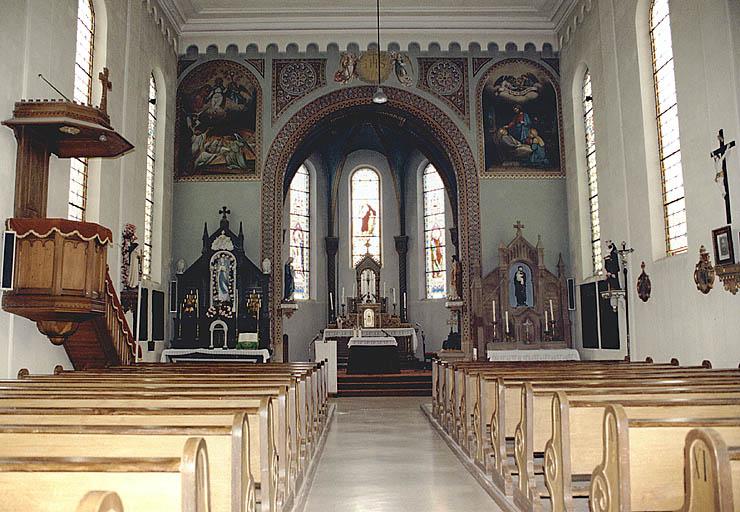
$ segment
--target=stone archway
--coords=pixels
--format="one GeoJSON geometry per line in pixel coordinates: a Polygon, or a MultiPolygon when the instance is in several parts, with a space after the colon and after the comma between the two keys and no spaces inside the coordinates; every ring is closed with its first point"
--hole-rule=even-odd
{"type": "MultiPolygon", "coordinates": [[[[447,114],[428,100],[405,90],[387,87],[385,91],[388,97],[387,105],[427,127],[448,156],[456,175],[458,195],[458,209],[457,224],[459,235],[459,248],[463,272],[463,297],[467,307],[463,310],[462,331],[462,349],[468,355],[472,354],[472,283],[475,278],[480,278],[481,266],[481,249],[479,183],[478,173],[473,153],[464,134],[447,114]]],[[[261,259],[268,258],[273,262],[273,275],[271,300],[273,342],[282,343],[282,316],[279,312],[282,286],[282,220],[284,178],[291,158],[305,136],[324,118],[345,109],[370,104],[375,88],[371,86],[360,86],[340,89],[320,97],[303,107],[286,122],[275,137],[266,156],[262,176],[261,211],[261,259]]]]}

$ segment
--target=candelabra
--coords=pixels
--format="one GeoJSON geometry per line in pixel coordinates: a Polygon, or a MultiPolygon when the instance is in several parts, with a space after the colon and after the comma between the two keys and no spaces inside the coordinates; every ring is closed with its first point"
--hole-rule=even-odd
{"type": "Polygon", "coordinates": [[[621,247],[618,252],[624,278],[624,287],[620,289],[609,289],[601,293],[602,299],[609,299],[611,307],[616,314],[618,312],[620,300],[624,302],[625,308],[626,340],[627,361],[631,359],[631,345],[628,296],[626,290],[629,282],[628,277],[628,261],[627,257],[634,251],[634,248],[628,248],[626,242],[622,240],[621,247]]]}

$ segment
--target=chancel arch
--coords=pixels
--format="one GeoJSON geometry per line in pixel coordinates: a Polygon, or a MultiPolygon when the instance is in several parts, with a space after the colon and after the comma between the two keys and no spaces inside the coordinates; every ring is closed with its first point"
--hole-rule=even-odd
{"type": "MultiPolygon", "coordinates": [[[[283,230],[283,199],[287,185],[298,167],[311,153],[311,143],[319,139],[321,133],[317,129],[329,121],[335,121],[348,116],[368,116],[387,126],[394,124],[407,133],[417,135],[419,140],[425,140],[425,153],[440,171],[450,196],[459,234],[459,253],[463,264],[463,298],[470,300],[472,278],[480,275],[479,185],[477,169],[471,148],[456,122],[434,104],[410,92],[390,87],[385,89],[389,99],[388,103],[381,107],[373,106],[370,100],[374,91],[373,87],[357,87],[338,90],[314,100],[288,119],[276,136],[266,156],[262,182],[262,225],[261,229],[262,257],[282,263],[282,239],[276,235],[283,230]]],[[[463,350],[470,353],[471,315],[468,310],[462,315],[463,350]]],[[[274,339],[279,341],[282,331],[282,318],[276,315],[272,319],[274,339]]],[[[273,291],[282,289],[282,276],[275,273],[273,291]]],[[[271,299],[273,308],[279,308],[280,295],[273,292],[271,299]]],[[[333,280],[333,269],[329,269],[329,282],[333,280]]]]}

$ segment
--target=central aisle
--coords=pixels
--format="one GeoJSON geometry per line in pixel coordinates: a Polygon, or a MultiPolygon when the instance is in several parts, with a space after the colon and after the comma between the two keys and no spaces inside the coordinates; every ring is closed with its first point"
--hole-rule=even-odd
{"type": "Polygon", "coordinates": [[[420,409],[420,404],[430,402],[432,398],[400,397],[368,398],[338,398],[335,416],[308,496],[305,512],[463,512],[490,512],[499,510],[493,501],[470,475],[431,426],[420,409]]]}

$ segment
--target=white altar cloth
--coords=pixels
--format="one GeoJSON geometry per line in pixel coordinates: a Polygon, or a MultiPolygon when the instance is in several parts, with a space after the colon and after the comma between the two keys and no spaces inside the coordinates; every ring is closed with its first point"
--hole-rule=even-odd
{"type": "Polygon", "coordinates": [[[190,354],[197,354],[212,355],[214,358],[198,358],[197,362],[227,362],[232,361],[236,362],[240,360],[236,358],[219,358],[219,356],[241,356],[247,358],[252,357],[261,356],[263,362],[268,362],[270,358],[269,350],[265,349],[254,350],[238,349],[223,349],[219,348],[211,349],[198,348],[190,349],[174,349],[170,348],[163,351],[161,355],[160,362],[165,363],[171,362],[173,357],[184,356],[190,354]]]}
{"type": "Polygon", "coordinates": [[[363,346],[367,347],[374,346],[398,346],[397,340],[392,337],[351,337],[348,343],[348,348],[355,346],[363,346]]]}
{"type": "Polygon", "coordinates": [[[580,356],[577,350],[573,349],[532,349],[530,350],[487,350],[487,356],[488,360],[493,362],[498,361],[576,361],[580,360],[580,356]]]}
{"type": "MultiPolygon", "coordinates": [[[[412,337],[413,351],[416,352],[418,345],[418,340],[415,329],[408,327],[406,328],[385,328],[381,329],[377,328],[363,328],[360,332],[360,337],[366,338],[405,337],[412,337]]],[[[323,335],[323,340],[345,337],[353,337],[357,331],[352,329],[325,329],[323,335]]]]}

